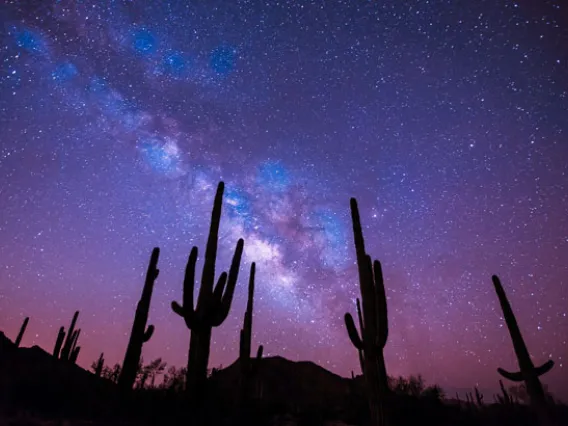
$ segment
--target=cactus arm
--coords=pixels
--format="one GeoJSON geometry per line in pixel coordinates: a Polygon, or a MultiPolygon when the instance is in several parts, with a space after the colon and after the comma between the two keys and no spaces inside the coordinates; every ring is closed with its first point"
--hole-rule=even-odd
{"type": "Polygon", "coordinates": [[[59,330],[54,348],[53,353],[54,357],[59,359],[63,342],[65,338],[65,329],[62,325],[59,330]]]}
{"type": "Polygon", "coordinates": [[[215,291],[215,296],[222,294],[221,299],[214,298],[218,302],[217,309],[212,310],[211,326],[217,327],[225,321],[229,314],[237,282],[240,264],[244,247],[244,239],[239,239],[232,261],[229,273],[226,279],[226,287],[223,293],[215,291]]]}
{"type": "Polygon", "coordinates": [[[363,350],[364,346],[361,338],[356,328],[353,318],[350,313],[346,313],[344,317],[345,323],[349,338],[354,346],[359,350],[363,350]]]}
{"type": "Polygon", "coordinates": [[[171,305],[173,311],[184,319],[187,327],[191,329],[195,322],[194,301],[195,272],[198,253],[198,248],[194,246],[190,253],[186,267],[183,285],[183,305],[181,305],[174,300],[171,305]]]}
{"type": "Polygon", "coordinates": [[[381,263],[376,259],[373,265],[374,269],[375,286],[377,309],[377,327],[379,331],[378,336],[378,347],[385,348],[388,338],[388,315],[386,294],[381,263]]]}
{"type": "Polygon", "coordinates": [[[183,285],[183,306],[187,314],[188,312],[194,313],[194,297],[195,277],[196,265],[198,254],[198,247],[194,246],[191,251],[187,263],[183,285]]]}
{"type": "Polygon", "coordinates": [[[492,279],[503,313],[504,318],[511,337],[515,353],[519,361],[524,365],[519,365],[522,370],[526,368],[532,369],[533,365],[527,348],[519,328],[517,321],[502,285],[499,279],[495,274],[492,279]]]}
{"type": "Polygon", "coordinates": [[[360,299],[358,297],[356,300],[356,305],[357,313],[360,329],[362,332],[363,334],[364,327],[363,318],[362,314],[361,309],[360,299]]]}
{"type": "Polygon", "coordinates": [[[535,367],[535,372],[537,376],[540,376],[546,373],[552,369],[554,365],[554,361],[550,360],[539,367],[535,367]]]}
{"type": "Polygon", "coordinates": [[[262,358],[263,354],[263,345],[260,345],[258,348],[257,352],[256,359],[259,360],[262,358]]]}
{"type": "Polygon", "coordinates": [[[213,299],[218,308],[219,307],[221,303],[227,282],[227,273],[223,271],[219,277],[216,285],[213,292],[213,299]]]}
{"type": "MultiPolygon", "coordinates": [[[[361,335],[365,334],[364,333],[364,329],[363,316],[362,316],[360,300],[358,297],[356,300],[356,306],[358,319],[361,332],[361,335]]],[[[358,354],[360,365],[361,373],[364,374],[364,355],[362,347],[356,349],[358,349],[358,354]]]]}
{"type": "Polygon", "coordinates": [[[213,291],[215,268],[218,244],[218,237],[220,225],[220,221],[222,210],[222,203],[224,188],[224,183],[220,182],[217,189],[212,212],[210,230],[206,247],[204,264],[203,268],[200,292],[199,293],[196,309],[199,312],[201,304],[207,304],[208,300],[207,300],[213,291]]]}
{"type": "Polygon", "coordinates": [[[499,374],[505,378],[514,382],[520,382],[524,381],[524,377],[522,373],[523,372],[516,372],[512,373],[500,368],[497,369],[497,370],[499,374]]]}
{"type": "Polygon", "coordinates": [[[174,301],[171,302],[171,307],[174,313],[175,313],[181,317],[185,317],[185,313],[184,309],[178,302],[174,301]]]}
{"type": "Polygon", "coordinates": [[[149,325],[146,330],[143,336],[143,342],[148,342],[152,336],[155,329],[154,325],[149,325]]]}
{"type": "MultiPolygon", "coordinates": [[[[252,262],[250,271],[249,282],[248,293],[247,306],[246,308],[247,312],[253,312],[254,298],[255,279],[256,269],[256,263],[252,262]]],[[[251,327],[252,325],[252,315],[250,319],[251,323],[251,327]]]]}
{"type": "Polygon", "coordinates": [[[223,294],[222,301],[223,309],[227,311],[227,314],[233,299],[235,289],[238,278],[239,270],[242,256],[244,248],[244,240],[239,238],[237,244],[233,258],[231,264],[227,280],[227,286],[226,290],[223,294]]]}
{"type": "Polygon", "coordinates": [[[78,358],[81,348],[82,347],[78,346],[72,350],[69,360],[69,361],[75,364],[78,358]]]}

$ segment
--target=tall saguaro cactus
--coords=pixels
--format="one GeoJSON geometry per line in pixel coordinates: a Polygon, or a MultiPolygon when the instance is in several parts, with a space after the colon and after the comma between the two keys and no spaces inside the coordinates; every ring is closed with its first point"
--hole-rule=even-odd
{"type": "Polygon", "coordinates": [[[26,317],[23,322],[16,339],[15,342],[15,346],[18,347],[20,346],[23,336],[26,330],[27,326],[29,322],[29,317],[26,317]]]}
{"type": "Polygon", "coordinates": [[[154,248],[152,252],[141,297],[137,305],[136,311],[129,342],[118,381],[118,385],[121,389],[126,391],[131,390],[135,382],[141,356],[143,344],[149,341],[154,331],[154,325],[146,326],[148,320],[150,305],[154,284],[159,274],[157,266],[160,251],[159,248],[154,248]]]}
{"type": "Polygon", "coordinates": [[[385,399],[389,392],[388,382],[383,351],[388,339],[388,327],[387,304],[381,265],[379,261],[372,262],[371,258],[365,251],[365,247],[357,201],[353,197],[350,202],[352,219],[362,301],[362,322],[360,318],[361,333],[358,333],[353,317],[349,313],[345,314],[345,323],[350,340],[360,353],[360,359],[363,363],[363,369],[367,390],[367,394],[372,426],[383,426],[387,424],[385,413],[385,399]]]}
{"type": "Polygon", "coordinates": [[[241,397],[244,406],[251,400],[254,387],[254,380],[258,372],[263,352],[263,346],[260,345],[257,352],[256,359],[251,359],[252,333],[253,311],[253,304],[255,280],[255,275],[256,267],[254,261],[251,266],[249,281],[247,306],[244,318],[243,327],[240,332],[239,360],[241,371],[241,397]]]}
{"type": "Polygon", "coordinates": [[[512,373],[500,368],[497,370],[501,376],[512,381],[517,382],[524,381],[531,404],[540,417],[542,422],[547,422],[547,403],[545,393],[539,377],[551,370],[554,365],[553,361],[549,360],[539,367],[535,367],[532,361],[518,325],[514,314],[502,285],[499,278],[494,275],[492,279],[512,341],[515,353],[517,358],[520,371],[512,373]]]}
{"type": "Polygon", "coordinates": [[[193,403],[198,405],[204,395],[207,378],[207,369],[209,360],[212,328],[220,326],[228,316],[233,298],[239,270],[244,244],[243,238],[238,240],[228,275],[225,271],[220,275],[215,286],[215,267],[224,187],[224,183],[220,182],[217,189],[211,219],[211,224],[206,249],[200,289],[196,305],[194,309],[194,297],[195,273],[198,250],[196,246],[192,248],[187,264],[183,286],[183,303],[172,302],[172,310],[184,319],[186,325],[191,332],[186,381],[186,388],[193,403]]]}

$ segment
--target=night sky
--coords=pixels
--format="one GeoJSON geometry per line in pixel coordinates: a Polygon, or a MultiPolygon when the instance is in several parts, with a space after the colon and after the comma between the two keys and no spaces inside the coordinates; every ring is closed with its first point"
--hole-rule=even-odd
{"type": "Polygon", "coordinates": [[[51,351],[60,325],[67,327],[75,310],[80,310],[80,365],[88,367],[103,350],[108,363],[122,362],[152,247],[161,247],[160,274],[155,286],[149,321],[157,330],[142,352],[146,361],[159,357],[176,366],[185,366],[190,332],[170,307],[171,301],[181,300],[183,275],[190,248],[199,246],[201,267],[216,184],[226,182],[217,273],[227,269],[238,237],[245,239],[245,251],[231,315],[213,334],[211,367],[230,365],[237,357],[250,263],[258,263],[253,348],[263,343],[266,355],[313,361],[339,374],[359,373],[357,353],[348,339],[343,322],[345,312],[355,313],[354,300],[359,291],[348,198],[357,197],[369,253],[383,262],[389,304],[390,336],[385,352],[389,375],[418,374],[452,392],[456,388],[497,389],[497,368],[518,369],[490,276],[500,275],[536,364],[553,359],[557,365],[543,379],[555,395],[568,400],[568,6],[563,1],[253,1],[3,0],[0,11],[0,329],[14,339],[25,315],[31,317],[23,346],[38,344],[51,351]]]}

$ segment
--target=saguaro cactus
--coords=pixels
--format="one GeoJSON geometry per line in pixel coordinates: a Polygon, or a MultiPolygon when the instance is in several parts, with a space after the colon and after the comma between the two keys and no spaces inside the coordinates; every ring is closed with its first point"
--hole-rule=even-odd
{"type": "Polygon", "coordinates": [[[26,329],[29,322],[29,317],[26,317],[23,322],[16,339],[15,342],[15,346],[18,347],[20,346],[22,339],[26,329]]]}
{"type": "Polygon", "coordinates": [[[553,360],[549,360],[539,367],[534,366],[519,328],[514,314],[499,278],[493,275],[492,279],[512,341],[515,353],[517,358],[520,371],[512,373],[500,368],[497,369],[500,375],[507,379],[516,382],[524,381],[531,404],[535,410],[541,417],[541,421],[546,422],[547,403],[545,393],[539,377],[551,370],[554,364],[553,360]]]}
{"type": "Polygon", "coordinates": [[[349,337],[354,346],[361,352],[360,357],[363,363],[363,371],[366,383],[368,400],[371,417],[371,425],[376,426],[383,426],[387,424],[384,410],[386,398],[389,392],[388,383],[383,351],[388,339],[388,322],[386,297],[381,266],[379,261],[372,262],[371,257],[366,253],[359,212],[356,200],[351,198],[351,210],[361,293],[363,305],[362,314],[362,321],[360,320],[361,333],[359,335],[351,314],[345,314],[345,323],[349,337]]]}
{"type": "Polygon", "coordinates": [[[524,382],[532,405],[538,408],[542,408],[546,406],[546,397],[541,383],[539,377],[548,372],[554,365],[554,361],[549,360],[539,367],[535,367],[532,361],[518,324],[504,289],[498,276],[493,275],[493,284],[503,311],[503,315],[509,331],[519,366],[520,371],[513,374],[499,367],[497,370],[501,376],[514,382],[524,382]]]}
{"type": "Polygon", "coordinates": [[[184,319],[186,325],[191,331],[186,383],[186,388],[193,403],[198,404],[203,399],[207,377],[207,369],[209,360],[212,328],[220,326],[225,320],[229,313],[237,281],[244,244],[243,240],[239,238],[228,275],[224,271],[220,276],[215,287],[215,267],[224,187],[224,183],[220,182],[217,189],[211,219],[211,224],[206,249],[200,288],[196,306],[194,309],[194,285],[196,264],[198,252],[197,246],[192,248],[187,264],[183,286],[183,305],[172,301],[172,310],[184,319]]]}
{"type": "Polygon", "coordinates": [[[240,332],[240,337],[239,360],[241,371],[241,396],[243,404],[246,405],[252,397],[254,386],[254,380],[258,372],[263,352],[263,346],[260,345],[257,352],[256,359],[251,359],[252,333],[253,311],[253,303],[255,279],[255,263],[252,263],[250,273],[247,306],[244,318],[243,327],[240,332]]]}
{"type": "Polygon", "coordinates": [[[142,295],[137,305],[136,311],[129,342],[125,355],[118,382],[119,387],[123,390],[131,390],[135,382],[139,364],[143,344],[150,339],[154,331],[154,325],[146,326],[148,319],[150,305],[154,284],[159,274],[157,266],[159,255],[159,248],[154,248],[152,252],[147,272],[142,295]]]}

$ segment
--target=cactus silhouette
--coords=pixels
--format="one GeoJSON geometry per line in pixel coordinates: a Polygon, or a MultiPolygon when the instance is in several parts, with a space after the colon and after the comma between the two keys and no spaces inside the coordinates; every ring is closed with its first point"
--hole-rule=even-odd
{"type": "Polygon", "coordinates": [[[478,406],[482,407],[484,405],[483,400],[483,394],[478,391],[480,390],[476,387],[474,388],[475,392],[475,395],[478,406]]]}
{"type": "Polygon", "coordinates": [[[253,309],[253,303],[256,267],[252,262],[250,273],[247,306],[244,318],[243,328],[240,332],[240,337],[239,360],[241,371],[241,396],[245,405],[252,397],[254,386],[254,380],[258,372],[263,352],[263,347],[261,344],[258,349],[256,359],[251,360],[253,309]]]}
{"type": "Polygon", "coordinates": [[[16,339],[15,342],[15,346],[18,347],[20,346],[23,336],[26,330],[27,326],[29,322],[29,317],[26,317],[23,322],[16,339]]]}
{"type": "Polygon", "coordinates": [[[504,385],[502,380],[499,380],[500,387],[502,392],[502,396],[500,395],[497,396],[499,402],[507,405],[512,404],[512,399],[506,389],[504,385]]]}
{"type": "Polygon", "coordinates": [[[196,305],[194,309],[194,285],[196,264],[198,252],[197,247],[193,247],[189,256],[183,284],[183,303],[172,302],[172,310],[184,319],[186,325],[191,332],[186,382],[186,389],[192,404],[199,404],[203,399],[207,381],[207,369],[209,360],[212,328],[220,326],[225,320],[229,313],[237,281],[244,243],[242,239],[238,241],[228,275],[224,271],[220,276],[215,286],[215,267],[224,187],[224,183],[220,182],[217,189],[211,219],[211,224],[206,249],[200,289],[196,305]]]}
{"type": "Polygon", "coordinates": [[[53,353],[54,358],[59,358],[60,356],[61,349],[65,338],[65,333],[64,328],[65,327],[61,326],[58,332],[58,334],[54,348],[53,353]]]}
{"type": "MultiPolygon", "coordinates": [[[[360,299],[358,297],[356,300],[356,306],[357,314],[360,330],[364,330],[363,323],[363,319],[361,309],[360,299]]],[[[364,374],[364,356],[363,351],[361,348],[357,348],[358,352],[361,373],[364,374]]]]}
{"type": "Polygon", "coordinates": [[[141,297],[137,305],[136,311],[129,342],[125,355],[118,382],[119,387],[123,390],[131,390],[136,380],[143,344],[149,341],[154,331],[154,326],[150,325],[146,328],[154,284],[159,274],[157,266],[160,251],[159,248],[154,248],[152,252],[141,297]]]}
{"type": "Polygon", "coordinates": [[[372,262],[371,258],[365,251],[365,247],[357,201],[352,197],[351,202],[351,211],[362,301],[362,313],[360,323],[361,331],[359,335],[351,314],[345,314],[345,323],[350,340],[361,353],[360,359],[363,363],[363,372],[367,388],[367,394],[371,418],[371,425],[376,426],[383,426],[387,424],[385,413],[385,399],[389,393],[388,382],[383,351],[388,339],[388,321],[386,297],[381,266],[379,261],[372,262]]]}
{"type": "Polygon", "coordinates": [[[550,371],[554,364],[553,360],[549,360],[539,367],[534,366],[519,328],[514,314],[499,278],[494,275],[492,279],[512,341],[515,353],[517,358],[520,371],[512,373],[500,368],[497,370],[501,376],[512,381],[517,382],[524,381],[531,403],[536,412],[541,416],[541,421],[546,423],[547,402],[544,389],[538,377],[550,371]]]}
{"type": "Polygon", "coordinates": [[[93,367],[94,373],[96,376],[101,377],[102,375],[105,360],[104,359],[104,353],[101,353],[96,363],[93,363],[93,367]]]}
{"type": "Polygon", "coordinates": [[[66,333],[64,327],[60,327],[54,349],[53,355],[57,358],[74,363],[76,363],[81,348],[77,346],[78,340],[81,330],[79,329],[75,330],[76,323],[79,315],[79,311],[76,311],[73,317],[69,329],[66,333]]]}

